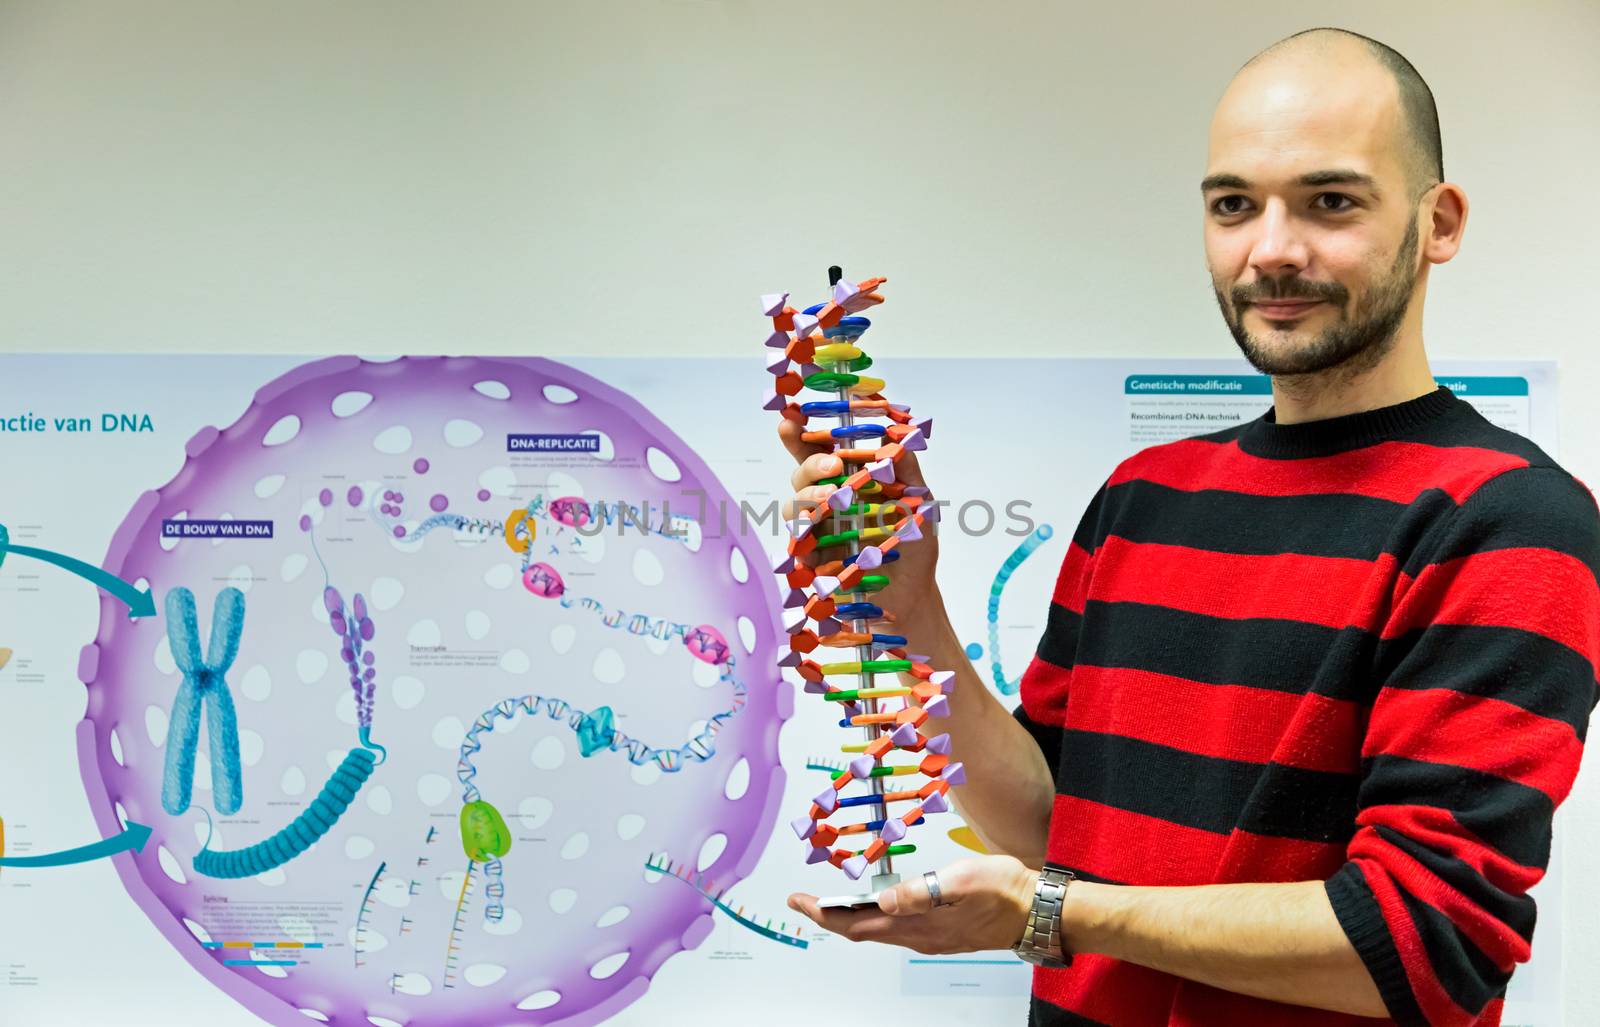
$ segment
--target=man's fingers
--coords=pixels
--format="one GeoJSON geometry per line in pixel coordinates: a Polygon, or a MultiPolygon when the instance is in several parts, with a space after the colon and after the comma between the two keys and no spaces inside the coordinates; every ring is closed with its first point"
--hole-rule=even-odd
{"type": "Polygon", "coordinates": [[[778,432],[785,447],[798,463],[807,457],[815,454],[830,452],[832,447],[803,442],[802,435],[805,429],[801,424],[787,418],[780,419],[778,432]]]}
{"type": "Polygon", "coordinates": [[[923,914],[931,911],[934,905],[931,893],[924,877],[920,877],[903,882],[881,893],[878,901],[879,909],[892,916],[906,916],[923,914]]]}
{"type": "Polygon", "coordinates": [[[784,520],[795,520],[801,511],[813,511],[824,505],[829,495],[836,490],[834,486],[822,486],[814,485],[802,488],[789,500],[783,505],[782,514],[784,520]]]}
{"type": "Polygon", "coordinates": [[[844,465],[842,460],[828,451],[819,451],[805,457],[791,475],[791,484],[795,491],[799,491],[814,484],[820,479],[843,473],[844,465]]]}

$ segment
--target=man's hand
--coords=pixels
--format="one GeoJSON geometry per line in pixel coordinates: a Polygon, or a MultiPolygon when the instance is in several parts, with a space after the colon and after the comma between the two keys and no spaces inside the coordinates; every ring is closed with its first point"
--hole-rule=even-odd
{"type": "MultiPolygon", "coordinates": [[[[927,639],[951,630],[935,578],[938,549],[938,524],[927,524],[921,541],[899,547],[900,558],[891,566],[889,586],[873,594],[871,601],[886,611],[888,623],[873,628],[910,636],[926,647],[927,639]]],[[[785,418],[779,423],[779,436],[797,464],[791,478],[793,493],[783,504],[782,516],[788,520],[823,506],[837,486],[816,484],[818,480],[851,471],[830,447],[802,442],[802,426],[785,418]]],[[[908,451],[894,464],[897,480],[909,485],[926,486],[914,453],[908,451]]],[[[842,547],[814,551],[799,561],[813,567],[848,555],[842,547]]],[[[893,527],[902,514],[888,512],[865,520],[868,527],[893,527]]],[[[859,502],[871,502],[870,497],[863,497],[859,502]]]]}
{"type": "Polygon", "coordinates": [[[902,946],[924,954],[945,954],[1008,949],[1022,937],[1033,898],[1038,874],[1011,856],[984,856],[961,860],[936,872],[944,904],[935,908],[923,877],[919,874],[880,894],[877,909],[819,909],[814,895],[791,894],[788,905],[825,928],[854,941],[874,941],[902,946]]]}

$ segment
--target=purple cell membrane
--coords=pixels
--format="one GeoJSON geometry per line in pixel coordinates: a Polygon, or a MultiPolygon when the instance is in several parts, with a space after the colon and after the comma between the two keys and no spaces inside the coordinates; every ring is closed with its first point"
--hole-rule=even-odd
{"type": "Polygon", "coordinates": [[[602,532],[543,518],[528,554],[513,552],[499,528],[538,499],[669,504],[677,517],[732,500],[701,459],[631,397],[552,360],[503,358],[409,358],[373,363],[346,356],[309,363],[262,387],[236,424],[197,432],[176,477],[139,498],[116,531],[103,566],[128,581],[147,580],[159,605],[172,588],[190,587],[203,611],[226,586],[244,590],[250,611],[229,680],[237,707],[244,805],[216,822],[211,851],[242,849],[271,837],[306,810],[350,751],[371,742],[387,751],[334,825],[304,852],[257,876],[226,880],[199,875],[192,862],[208,837],[201,808],[213,809],[209,768],[198,767],[191,810],[169,817],[160,802],[168,713],[180,683],[162,615],[130,621],[121,602],[102,596],[98,635],[79,658],[88,711],[78,730],[80,770],[100,832],[111,837],[130,819],[154,829],[145,849],[112,860],[129,894],[186,961],[255,1014],[276,1025],[389,1023],[429,1027],[600,1023],[637,1000],[666,959],[709,935],[712,911],[703,896],[643,870],[648,855],[668,851],[729,889],[750,873],[773,829],[784,784],[776,742],[793,697],[777,672],[777,600],[760,574],[740,583],[731,567],[765,564],[759,538],[706,537],[690,522],[681,538],[610,524],[602,532]],[[522,713],[481,734],[475,776],[510,828],[511,847],[495,865],[469,864],[461,842],[458,749],[481,711],[527,693],[556,697],[580,712],[610,708],[627,734],[663,748],[681,745],[731,701],[713,658],[724,642],[749,700],[715,735],[713,755],[671,771],[603,747],[584,757],[574,720],[522,713]],[[273,539],[162,540],[161,521],[184,515],[272,520],[273,539]],[[601,618],[584,601],[697,629],[693,651],[679,638],[634,634],[601,618]],[[602,435],[600,454],[507,452],[507,435],[602,435]],[[469,515],[403,510],[403,495],[425,494],[480,498],[469,515]],[[565,593],[532,594],[523,574],[535,562],[557,573],[565,593]],[[323,947],[288,950],[206,948],[227,941],[295,941],[323,947]],[[489,889],[503,890],[504,916],[485,918],[489,889]],[[682,478],[660,480],[663,458],[682,478]]]}

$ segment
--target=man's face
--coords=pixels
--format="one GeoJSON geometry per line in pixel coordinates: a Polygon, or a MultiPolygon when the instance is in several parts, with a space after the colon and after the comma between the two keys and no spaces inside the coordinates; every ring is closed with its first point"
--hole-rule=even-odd
{"type": "Polygon", "coordinates": [[[1417,278],[1418,223],[1416,201],[1402,161],[1399,111],[1394,83],[1383,71],[1353,58],[1344,68],[1335,57],[1309,61],[1287,59],[1247,68],[1234,80],[1212,120],[1204,195],[1206,256],[1219,309],[1246,358],[1261,372],[1273,375],[1309,374],[1341,366],[1370,368],[1387,352],[1407,312],[1417,278]]]}

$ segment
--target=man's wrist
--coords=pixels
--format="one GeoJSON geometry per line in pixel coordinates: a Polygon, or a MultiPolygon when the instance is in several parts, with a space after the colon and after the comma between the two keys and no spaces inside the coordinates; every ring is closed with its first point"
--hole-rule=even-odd
{"type": "Polygon", "coordinates": [[[1035,877],[1036,885],[1021,938],[1012,948],[1021,959],[1046,968],[1060,968],[1071,964],[1071,951],[1065,944],[1066,933],[1063,928],[1068,893],[1075,878],[1071,871],[1059,865],[1047,862],[1035,877]]]}

